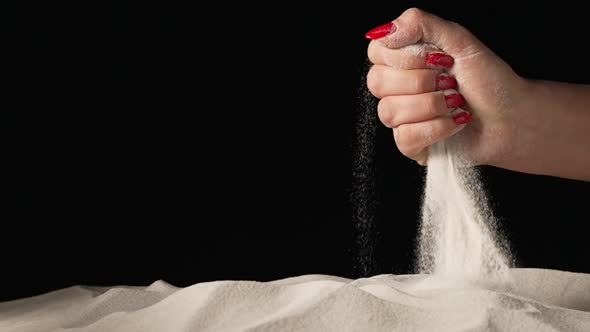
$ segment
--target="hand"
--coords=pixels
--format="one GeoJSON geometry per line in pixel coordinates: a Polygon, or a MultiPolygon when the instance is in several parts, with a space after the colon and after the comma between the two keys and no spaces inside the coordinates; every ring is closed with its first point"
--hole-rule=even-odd
{"type": "Polygon", "coordinates": [[[509,66],[462,26],[414,8],[406,11],[393,22],[370,31],[366,37],[373,39],[368,47],[368,58],[374,64],[367,75],[367,85],[372,94],[380,99],[378,106],[378,115],[383,125],[393,128],[395,142],[401,153],[423,165],[427,164],[427,147],[440,140],[450,138],[472,165],[501,164],[516,154],[511,143],[515,138],[516,129],[514,125],[520,109],[524,107],[520,102],[527,99],[528,87],[527,81],[516,74],[509,66]]]}

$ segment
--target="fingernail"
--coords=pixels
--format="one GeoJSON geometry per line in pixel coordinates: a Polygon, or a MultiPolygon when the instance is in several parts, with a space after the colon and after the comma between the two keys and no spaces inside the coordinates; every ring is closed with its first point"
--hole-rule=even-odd
{"type": "Polygon", "coordinates": [[[445,90],[443,91],[445,100],[448,108],[456,108],[463,105],[465,101],[461,94],[459,94],[456,90],[450,89],[449,90],[445,90]]]}
{"type": "Polygon", "coordinates": [[[472,115],[469,113],[465,111],[463,111],[459,113],[454,115],[452,117],[455,123],[459,125],[469,123],[472,119],[472,115]]]}
{"type": "Polygon", "coordinates": [[[446,54],[442,53],[431,53],[426,56],[426,63],[435,66],[450,68],[454,63],[454,59],[450,56],[446,54]]]}
{"type": "Polygon", "coordinates": [[[455,78],[447,74],[443,73],[436,77],[436,89],[439,90],[453,89],[457,87],[457,82],[455,78]]]}
{"type": "Polygon", "coordinates": [[[381,38],[395,32],[396,31],[396,27],[393,22],[389,22],[389,23],[384,24],[375,28],[371,30],[365,34],[365,37],[372,40],[381,38]]]}

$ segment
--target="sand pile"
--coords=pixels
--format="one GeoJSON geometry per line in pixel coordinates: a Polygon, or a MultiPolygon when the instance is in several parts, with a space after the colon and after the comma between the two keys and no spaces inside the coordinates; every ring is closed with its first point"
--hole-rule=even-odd
{"type": "Polygon", "coordinates": [[[240,281],[221,281],[201,283],[179,289],[160,280],[147,287],[120,287],[102,288],[77,286],[30,298],[0,304],[0,332],[45,331],[251,331],[513,331],[590,331],[590,275],[551,270],[531,269],[510,269],[512,283],[510,289],[493,289],[462,283],[454,285],[430,275],[383,275],[354,280],[324,275],[306,275],[268,282],[240,281]]]}

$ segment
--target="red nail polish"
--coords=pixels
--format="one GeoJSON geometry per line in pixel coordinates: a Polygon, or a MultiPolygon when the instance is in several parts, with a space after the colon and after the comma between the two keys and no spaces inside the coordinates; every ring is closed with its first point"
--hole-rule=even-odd
{"type": "Polygon", "coordinates": [[[375,28],[371,30],[365,34],[365,37],[372,40],[381,38],[392,33],[396,31],[396,27],[393,22],[389,22],[389,23],[384,24],[375,28]]]}
{"type": "Polygon", "coordinates": [[[445,100],[448,108],[456,108],[464,104],[466,102],[465,101],[461,94],[456,93],[452,93],[454,94],[445,95],[445,100]]]}
{"type": "Polygon", "coordinates": [[[426,63],[431,65],[449,68],[454,64],[454,59],[450,56],[446,54],[442,53],[431,53],[426,56],[426,63]]]}
{"type": "Polygon", "coordinates": [[[464,124],[469,123],[472,119],[472,115],[469,113],[465,111],[464,111],[457,114],[452,117],[455,123],[461,125],[459,124],[464,124]]]}
{"type": "Polygon", "coordinates": [[[436,89],[439,90],[453,89],[457,87],[457,82],[455,78],[446,74],[442,74],[436,77],[436,89]]]}

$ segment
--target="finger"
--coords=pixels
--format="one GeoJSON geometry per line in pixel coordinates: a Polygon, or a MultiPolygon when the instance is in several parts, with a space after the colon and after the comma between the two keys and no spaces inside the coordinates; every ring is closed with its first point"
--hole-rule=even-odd
{"type": "Polygon", "coordinates": [[[372,41],[367,50],[369,59],[372,63],[377,64],[386,65],[398,69],[423,69],[427,68],[440,69],[446,69],[451,68],[454,63],[454,58],[447,54],[443,53],[437,48],[431,45],[422,43],[414,44],[398,49],[391,49],[376,41],[372,41]]]}
{"type": "Polygon", "coordinates": [[[455,90],[450,89],[444,91],[434,92],[416,95],[388,96],[380,100],[377,107],[379,118],[384,125],[391,128],[395,128],[405,124],[422,122],[445,115],[455,109],[464,105],[464,98],[455,90]]]}
{"type": "Polygon", "coordinates": [[[416,8],[412,8],[407,10],[395,20],[387,24],[388,29],[373,29],[366,34],[367,38],[376,40],[390,48],[397,49],[421,41],[425,43],[434,44],[446,53],[454,57],[457,57],[471,51],[474,45],[479,45],[481,44],[468,30],[457,24],[416,8]]]}
{"type": "Polygon", "coordinates": [[[367,86],[369,90],[375,97],[380,98],[388,96],[421,94],[438,90],[453,89],[457,87],[457,83],[454,77],[440,71],[424,69],[408,70],[396,70],[388,66],[378,65],[372,66],[367,75],[367,86]]]}
{"type": "Polygon", "coordinates": [[[424,149],[419,155],[414,158],[413,158],[418,164],[422,166],[426,166],[427,164],[428,156],[427,149],[424,149]]]}
{"type": "Polygon", "coordinates": [[[412,158],[415,162],[422,166],[426,166],[427,165],[428,155],[428,150],[429,149],[425,148],[417,155],[412,158]]]}
{"type": "Polygon", "coordinates": [[[394,131],[394,138],[397,146],[400,152],[411,159],[418,160],[423,158],[424,149],[440,140],[445,139],[461,131],[471,119],[471,115],[466,111],[458,109],[449,115],[445,115],[426,121],[415,123],[409,123],[398,126],[394,131]]]}
{"type": "Polygon", "coordinates": [[[380,65],[387,65],[395,68],[404,69],[408,69],[427,68],[426,57],[430,53],[440,52],[440,50],[432,45],[424,44],[422,43],[409,45],[398,49],[392,49],[377,41],[371,41],[367,49],[367,56],[372,63],[380,65]]]}
{"type": "MultiPolygon", "coordinates": [[[[428,157],[428,149],[426,148],[424,148],[417,154],[411,157],[415,162],[422,166],[426,166],[427,165],[428,157]]],[[[395,138],[396,133],[396,129],[393,129],[393,134],[395,138]]]]}

